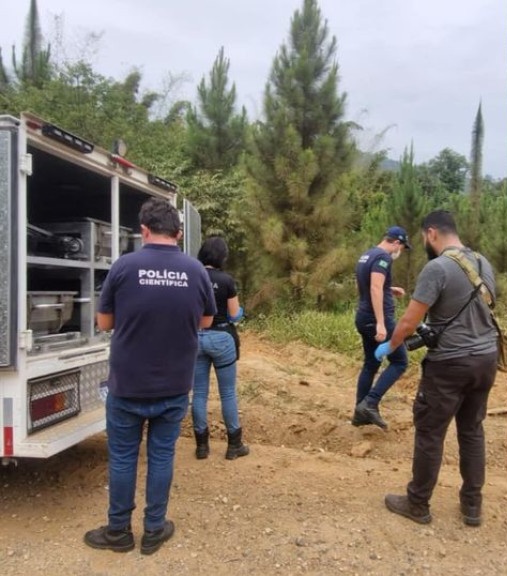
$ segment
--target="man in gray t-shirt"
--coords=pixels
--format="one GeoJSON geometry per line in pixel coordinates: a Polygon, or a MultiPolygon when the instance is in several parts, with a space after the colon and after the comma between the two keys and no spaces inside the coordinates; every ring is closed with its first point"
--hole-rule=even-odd
{"type": "MultiPolygon", "coordinates": [[[[438,346],[434,349],[428,349],[427,359],[437,361],[471,355],[479,355],[497,352],[496,334],[491,322],[489,309],[479,294],[472,298],[474,287],[459,264],[445,255],[445,249],[440,256],[429,261],[419,275],[412,299],[428,306],[427,324],[438,332],[444,329],[438,340],[438,346]],[[446,328],[446,322],[460,313],[446,328]]],[[[493,297],[495,293],[495,283],[492,268],[488,261],[480,255],[476,256],[472,250],[463,247],[460,249],[478,272],[480,268],[480,275],[493,297]]]]}
{"type": "Polygon", "coordinates": [[[412,478],[407,487],[407,495],[387,495],[384,502],[389,510],[423,524],[431,522],[429,503],[438,478],[447,428],[452,420],[456,421],[462,481],[460,492],[460,507],[465,524],[475,526],[481,523],[482,488],[485,477],[485,442],[482,422],[486,415],[488,396],[496,375],[497,355],[497,336],[488,306],[461,265],[450,256],[457,250],[479,274],[493,302],[495,297],[495,282],[491,265],[483,256],[477,255],[460,242],[453,216],[448,212],[439,210],[429,214],[424,220],[422,226],[423,241],[429,260],[419,275],[413,295],[406,311],[397,324],[390,340],[378,346],[375,354],[378,361],[404,343],[425,318],[428,325],[437,336],[423,341],[429,348],[422,364],[422,374],[413,409],[415,432],[412,478]]]}

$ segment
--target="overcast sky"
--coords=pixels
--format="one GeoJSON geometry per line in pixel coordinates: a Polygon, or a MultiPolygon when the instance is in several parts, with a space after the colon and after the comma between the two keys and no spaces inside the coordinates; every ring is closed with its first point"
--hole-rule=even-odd
{"type": "MultiPolygon", "coordinates": [[[[485,127],[483,158],[484,173],[499,178],[507,175],[507,0],[320,0],[319,5],[332,33],[337,37],[341,79],[339,89],[347,93],[347,118],[364,126],[363,148],[375,147],[375,135],[386,131],[380,146],[389,149],[390,158],[397,159],[413,141],[416,163],[427,161],[447,146],[469,158],[473,121],[481,100],[485,127]]],[[[65,44],[74,57],[88,32],[103,33],[92,61],[95,70],[120,80],[135,66],[143,72],[144,88],[160,89],[168,73],[186,75],[189,80],[180,87],[179,97],[195,98],[196,84],[208,73],[221,46],[230,60],[230,79],[236,83],[239,104],[246,106],[251,118],[262,114],[262,94],[276,51],[287,40],[292,13],[303,5],[301,0],[37,0],[43,32],[49,39],[54,28],[54,16],[63,16],[65,44]]],[[[10,47],[14,42],[20,49],[29,0],[0,0],[0,43],[6,64],[10,65],[10,47]]]]}

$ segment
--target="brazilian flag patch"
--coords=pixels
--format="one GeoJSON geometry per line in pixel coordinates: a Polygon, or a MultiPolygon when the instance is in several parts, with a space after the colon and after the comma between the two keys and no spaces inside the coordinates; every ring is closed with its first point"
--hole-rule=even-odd
{"type": "Polygon", "coordinates": [[[380,266],[386,269],[388,268],[389,264],[388,262],[382,259],[381,258],[378,262],[379,266],[380,266]]]}

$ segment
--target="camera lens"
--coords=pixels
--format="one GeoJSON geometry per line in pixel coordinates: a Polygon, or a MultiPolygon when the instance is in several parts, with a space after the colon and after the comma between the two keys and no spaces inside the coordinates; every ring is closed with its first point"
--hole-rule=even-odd
{"type": "Polygon", "coordinates": [[[410,351],[416,350],[424,346],[424,342],[420,335],[418,334],[414,334],[405,339],[405,344],[406,348],[410,351]]]}

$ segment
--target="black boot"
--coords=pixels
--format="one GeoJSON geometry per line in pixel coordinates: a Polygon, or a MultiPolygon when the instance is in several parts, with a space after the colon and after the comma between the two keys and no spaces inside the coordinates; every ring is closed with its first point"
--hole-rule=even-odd
{"type": "Polygon", "coordinates": [[[240,428],[231,433],[227,432],[228,440],[228,445],[225,457],[226,459],[231,460],[235,459],[239,457],[245,456],[249,454],[249,450],[248,446],[242,443],[242,429],[240,428]]]}
{"type": "Polygon", "coordinates": [[[357,404],[354,415],[354,420],[361,419],[361,425],[368,424],[373,424],[385,430],[389,427],[388,426],[381,416],[377,405],[373,405],[368,403],[366,398],[357,404]]]}
{"type": "Polygon", "coordinates": [[[204,432],[200,433],[194,430],[194,433],[196,441],[196,450],[195,454],[197,459],[206,459],[208,456],[210,451],[209,446],[209,430],[207,427],[204,432]]]}
{"type": "Polygon", "coordinates": [[[410,519],[420,524],[427,524],[431,522],[432,518],[430,513],[429,504],[413,504],[406,495],[399,495],[389,494],[385,496],[385,505],[390,511],[410,519]]]}

